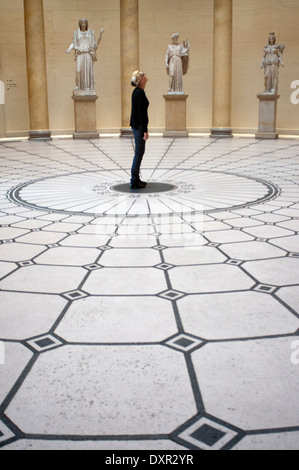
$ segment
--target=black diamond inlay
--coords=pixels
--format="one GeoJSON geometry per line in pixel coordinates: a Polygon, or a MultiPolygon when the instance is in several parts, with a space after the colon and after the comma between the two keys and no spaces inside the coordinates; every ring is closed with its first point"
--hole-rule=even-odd
{"type": "Polygon", "coordinates": [[[189,340],[186,338],[181,338],[176,341],[173,343],[184,348],[187,348],[194,343],[193,341],[189,340]]]}
{"type": "Polygon", "coordinates": [[[71,294],[68,295],[73,298],[77,298],[81,296],[81,294],[76,292],[75,292],[71,294]]]}
{"type": "Polygon", "coordinates": [[[158,245],[154,247],[153,248],[160,251],[161,251],[165,250],[167,247],[162,245],[158,245]]]}
{"type": "Polygon", "coordinates": [[[78,290],[79,291],[74,291],[63,294],[67,299],[72,300],[80,299],[81,298],[86,297],[86,294],[78,290]]]}
{"type": "Polygon", "coordinates": [[[190,435],[192,437],[198,441],[199,441],[211,447],[217,443],[221,438],[225,436],[225,435],[226,434],[219,430],[214,428],[211,426],[207,424],[203,424],[202,426],[190,435]]]}
{"type": "Polygon", "coordinates": [[[166,294],[168,296],[166,297],[173,298],[177,297],[177,294],[172,292],[168,292],[170,293],[166,294]]]}
{"type": "Polygon", "coordinates": [[[55,342],[49,338],[45,338],[40,340],[39,340],[35,342],[37,346],[39,346],[41,348],[45,348],[53,344],[55,344],[55,342]]]}

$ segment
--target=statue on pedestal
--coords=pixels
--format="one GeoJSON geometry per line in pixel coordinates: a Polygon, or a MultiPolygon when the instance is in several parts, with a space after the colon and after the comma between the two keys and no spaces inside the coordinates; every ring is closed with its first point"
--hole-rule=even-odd
{"type": "Polygon", "coordinates": [[[88,24],[88,20],[82,17],[79,21],[79,29],[74,32],[73,41],[66,53],[70,53],[73,49],[75,51],[76,69],[76,76],[75,80],[76,84],[74,91],[74,96],[91,95],[96,95],[94,75],[94,62],[97,61],[96,51],[101,41],[104,29],[100,29],[100,37],[96,40],[95,35],[93,30],[89,29],[88,24]]]}
{"type": "Polygon", "coordinates": [[[264,46],[264,53],[262,61],[260,68],[264,68],[264,84],[265,88],[264,93],[278,94],[278,84],[279,66],[285,66],[283,60],[283,52],[285,48],[285,45],[276,45],[276,38],[275,33],[270,33],[268,41],[268,45],[264,46]]]}
{"type": "Polygon", "coordinates": [[[172,43],[168,46],[166,55],[165,59],[167,72],[169,76],[169,83],[168,94],[184,94],[183,89],[183,75],[187,74],[189,66],[189,55],[190,45],[188,40],[183,41],[183,45],[178,43],[179,33],[172,34],[172,43]]]}

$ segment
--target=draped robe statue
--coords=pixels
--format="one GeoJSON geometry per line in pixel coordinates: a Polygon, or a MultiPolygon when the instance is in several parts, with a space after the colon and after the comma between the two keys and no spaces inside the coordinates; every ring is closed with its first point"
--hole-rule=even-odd
{"type": "Polygon", "coordinates": [[[75,51],[76,69],[76,74],[75,79],[76,87],[74,91],[74,95],[95,95],[94,63],[97,59],[96,52],[103,35],[104,29],[101,29],[99,38],[96,42],[94,31],[88,28],[88,20],[82,17],[79,21],[79,29],[74,32],[73,41],[66,53],[70,53],[73,49],[75,51]]]}
{"type": "Polygon", "coordinates": [[[264,79],[265,93],[278,93],[278,84],[279,66],[285,66],[283,60],[283,52],[285,48],[284,44],[280,45],[276,45],[276,38],[275,33],[270,33],[268,43],[264,48],[264,52],[262,62],[260,68],[264,68],[264,79]]]}
{"type": "Polygon", "coordinates": [[[167,72],[169,76],[169,83],[168,94],[183,94],[183,76],[187,73],[189,65],[189,55],[190,45],[188,40],[183,41],[183,45],[178,43],[179,34],[175,33],[172,37],[172,43],[168,46],[165,59],[167,72]]]}

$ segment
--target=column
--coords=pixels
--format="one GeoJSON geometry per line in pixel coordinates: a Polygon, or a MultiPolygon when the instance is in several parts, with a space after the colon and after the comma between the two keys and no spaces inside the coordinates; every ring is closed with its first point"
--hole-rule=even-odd
{"type": "Polygon", "coordinates": [[[232,0],[214,0],[214,29],[213,38],[214,42],[213,49],[213,111],[211,137],[232,137],[231,120],[231,93],[232,71],[232,0]]]}
{"type": "Polygon", "coordinates": [[[132,73],[139,68],[139,25],[138,4],[138,0],[120,0],[120,11],[121,45],[121,85],[122,107],[121,136],[131,136],[132,132],[130,126],[131,102],[131,97],[133,90],[131,82],[132,73]]]}
{"type": "Polygon", "coordinates": [[[30,119],[30,124],[29,139],[36,140],[51,140],[51,132],[49,128],[48,101],[47,82],[46,61],[45,38],[44,23],[43,0],[24,0],[25,37],[26,41],[27,76],[28,86],[29,111],[30,119]]]}

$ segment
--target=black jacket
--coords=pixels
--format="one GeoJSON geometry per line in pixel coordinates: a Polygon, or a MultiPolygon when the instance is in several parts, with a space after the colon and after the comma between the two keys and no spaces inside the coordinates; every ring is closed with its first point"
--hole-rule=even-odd
{"type": "Polygon", "coordinates": [[[131,128],[138,129],[141,125],[144,133],[148,132],[148,121],[149,123],[148,114],[148,110],[149,102],[143,89],[136,87],[132,94],[132,108],[130,124],[131,128]]]}

